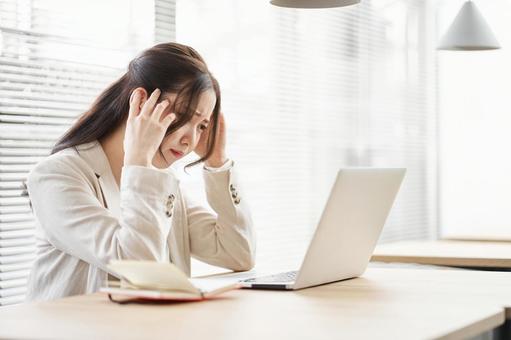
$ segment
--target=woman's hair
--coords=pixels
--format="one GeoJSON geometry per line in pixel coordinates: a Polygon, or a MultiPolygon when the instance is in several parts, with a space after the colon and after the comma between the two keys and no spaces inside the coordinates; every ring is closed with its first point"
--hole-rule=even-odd
{"type": "Polygon", "coordinates": [[[162,43],[143,51],[140,55],[130,62],[127,72],[100,94],[89,110],[82,114],[73,126],[61,137],[52,150],[52,154],[64,149],[104,138],[110,134],[126,120],[129,112],[129,102],[132,91],[138,87],[142,87],[150,94],[158,87],[162,93],[168,92],[177,94],[173,109],[180,109],[178,119],[169,127],[166,136],[172,133],[191,120],[195,112],[200,94],[206,90],[213,89],[216,95],[216,102],[210,121],[211,127],[209,131],[206,154],[201,158],[187,165],[187,167],[196,165],[208,159],[212,154],[218,127],[218,120],[221,104],[221,95],[219,85],[208,69],[206,64],[202,57],[191,47],[176,43],[162,43]]]}

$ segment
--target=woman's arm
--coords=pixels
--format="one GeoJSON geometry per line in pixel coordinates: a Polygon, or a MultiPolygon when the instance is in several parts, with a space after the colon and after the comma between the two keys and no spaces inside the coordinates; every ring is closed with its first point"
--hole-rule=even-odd
{"type": "MultiPolygon", "coordinates": [[[[137,88],[130,95],[129,110],[122,141],[117,141],[117,149],[122,150],[124,159],[122,170],[118,168],[120,175],[120,216],[115,216],[100,203],[96,176],[88,164],[78,156],[70,154],[53,155],[40,163],[31,171],[27,183],[34,213],[47,237],[48,241],[60,250],[106,271],[106,265],[113,259],[127,259],[169,261],[167,241],[171,221],[167,218],[166,204],[169,197],[176,196],[177,182],[172,175],[151,167],[152,160],[161,143],[169,126],[176,119],[175,115],[167,112],[170,103],[167,99],[157,104],[161,91],[156,88],[148,98],[145,89],[137,88]]],[[[118,129],[124,129],[122,124],[118,129]]]]}
{"type": "Polygon", "coordinates": [[[166,212],[166,201],[170,195],[175,195],[178,190],[177,180],[169,173],[140,166],[127,166],[123,168],[120,187],[120,201],[121,215],[118,220],[108,209],[103,207],[97,197],[93,187],[91,175],[86,172],[87,165],[81,158],[70,156],[58,156],[41,162],[30,174],[28,180],[28,189],[35,215],[38,220],[50,243],[60,250],[107,271],[106,265],[113,259],[126,259],[168,261],[167,237],[169,233],[171,221],[166,212]]]}
{"type": "MultiPolygon", "coordinates": [[[[255,256],[256,242],[249,209],[242,195],[238,182],[233,162],[229,161],[230,166],[226,164],[226,127],[224,114],[220,113],[218,119],[218,129],[216,133],[216,141],[211,155],[206,161],[206,166],[220,168],[215,171],[204,170],[204,178],[208,202],[215,212],[216,216],[203,207],[187,202],[187,209],[192,256],[206,263],[239,271],[251,269],[255,263],[255,256]]],[[[203,133],[195,151],[202,158],[206,153],[209,133],[203,133]]]]}
{"type": "Polygon", "coordinates": [[[255,263],[256,242],[250,212],[238,182],[235,167],[223,171],[215,172],[204,171],[204,177],[208,202],[215,212],[216,216],[201,206],[187,202],[187,209],[192,256],[204,262],[238,271],[251,269],[255,263]]]}

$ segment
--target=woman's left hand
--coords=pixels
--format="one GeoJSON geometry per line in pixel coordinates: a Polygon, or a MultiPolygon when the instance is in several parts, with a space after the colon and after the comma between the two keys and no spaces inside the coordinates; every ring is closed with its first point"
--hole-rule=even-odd
{"type": "MultiPolygon", "coordinates": [[[[218,127],[217,131],[215,144],[213,147],[213,152],[210,157],[206,160],[205,164],[210,167],[217,168],[222,166],[227,160],[225,151],[226,141],[226,131],[224,115],[221,111],[218,118],[218,127]]],[[[207,150],[207,140],[210,133],[210,129],[213,124],[209,124],[208,128],[202,132],[201,136],[197,145],[194,151],[202,158],[206,154],[207,150]]]]}

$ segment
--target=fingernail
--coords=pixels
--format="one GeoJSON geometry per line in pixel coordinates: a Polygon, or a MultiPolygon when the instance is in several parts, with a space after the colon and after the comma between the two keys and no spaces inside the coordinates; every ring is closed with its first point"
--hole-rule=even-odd
{"type": "Polygon", "coordinates": [[[161,92],[159,88],[155,89],[155,92],[160,93],[161,92]]]}

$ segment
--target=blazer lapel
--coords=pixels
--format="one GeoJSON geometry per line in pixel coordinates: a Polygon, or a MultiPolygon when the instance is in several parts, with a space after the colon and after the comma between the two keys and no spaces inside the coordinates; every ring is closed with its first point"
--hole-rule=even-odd
{"type": "Polygon", "coordinates": [[[83,144],[76,147],[79,154],[93,169],[97,177],[106,205],[107,209],[111,211],[114,216],[120,219],[120,210],[119,189],[112,172],[106,154],[105,154],[101,145],[98,141],[94,141],[94,142],[83,144]]]}

